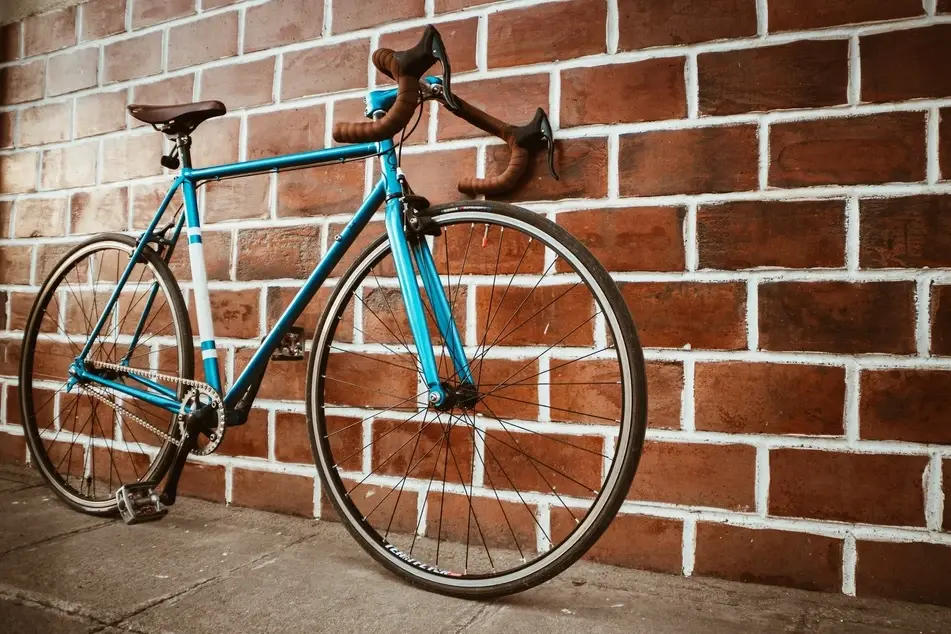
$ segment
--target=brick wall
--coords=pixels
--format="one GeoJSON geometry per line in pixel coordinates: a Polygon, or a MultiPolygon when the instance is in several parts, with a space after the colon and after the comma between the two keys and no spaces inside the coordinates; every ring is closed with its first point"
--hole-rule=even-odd
{"type": "MultiPolygon", "coordinates": [[[[687,575],[704,575],[855,594],[951,604],[951,503],[942,492],[951,486],[951,422],[945,400],[951,388],[951,144],[951,2],[944,0],[564,0],[266,0],[94,0],[0,28],[0,460],[23,461],[26,455],[16,409],[15,374],[22,325],[33,294],[63,249],[87,231],[141,229],[172,178],[158,164],[163,138],[125,115],[125,104],[219,98],[231,109],[227,117],[203,124],[195,136],[198,165],[328,145],[332,122],[358,118],[364,89],[383,82],[367,60],[375,47],[411,45],[426,22],[437,22],[450,50],[458,93],[504,118],[524,122],[538,104],[548,107],[559,142],[560,183],[535,166],[528,182],[510,197],[572,229],[614,271],[646,345],[650,380],[650,428],[642,465],[621,515],[591,555],[601,561],[687,575]]],[[[372,168],[353,163],[339,168],[255,177],[206,187],[203,198],[209,273],[226,376],[233,379],[331,237],[369,188],[372,168]],[[275,248],[299,256],[274,258],[275,248]]],[[[303,417],[304,364],[274,366],[248,425],[230,432],[221,451],[188,467],[185,494],[310,516],[321,511],[303,417]]],[[[416,189],[436,200],[452,199],[458,176],[495,172],[506,159],[504,147],[432,108],[402,159],[416,189]]],[[[181,259],[174,269],[188,293],[188,268],[181,259]]],[[[311,331],[320,308],[315,301],[303,324],[311,331]]]]}

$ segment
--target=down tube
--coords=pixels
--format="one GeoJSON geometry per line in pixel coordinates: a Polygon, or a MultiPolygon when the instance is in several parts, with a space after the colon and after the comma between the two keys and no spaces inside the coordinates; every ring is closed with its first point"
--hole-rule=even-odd
{"type": "Polygon", "coordinates": [[[374,213],[384,201],[386,194],[382,179],[364,201],[361,207],[330,246],[327,252],[265,339],[248,364],[226,395],[224,401],[227,406],[232,407],[248,388],[257,368],[261,367],[276,348],[287,329],[294,324],[342,257],[365,227],[374,213]]]}

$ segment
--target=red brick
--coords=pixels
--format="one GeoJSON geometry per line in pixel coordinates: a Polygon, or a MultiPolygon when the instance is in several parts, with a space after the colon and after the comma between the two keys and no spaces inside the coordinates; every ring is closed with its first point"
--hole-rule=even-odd
{"type": "Polygon", "coordinates": [[[681,410],[684,384],[682,364],[676,363],[651,361],[646,364],[647,389],[649,395],[647,409],[648,425],[653,428],[670,429],[679,429],[681,425],[681,410]]]}
{"type": "MultiPolygon", "coordinates": [[[[138,184],[131,186],[132,205],[132,229],[145,229],[152,220],[171,185],[172,181],[168,181],[143,184],[138,184]]],[[[180,187],[173,196],[163,217],[164,222],[168,222],[172,217],[174,213],[183,203],[180,187]]],[[[182,250],[176,247],[176,251],[182,250]]],[[[207,245],[205,249],[207,254],[207,245]]]]}
{"type": "Polygon", "coordinates": [[[281,99],[288,99],[337,92],[345,90],[364,88],[368,84],[367,61],[370,53],[369,40],[356,40],[284,54],[281,94],[281,99]]]}
{"type": "Polygon", "coordinates": [[[283,110],[250,116],[247,121],[247,137],[248,159],[254,159],[323,148],[325,133],[325,111],[322,105],[311,106],[283,110]]]}
{"type": "Polygon", "coordinates": [[[167,66],[169,71],[181,68],[237,55],[238,51],[238,12],[223,13],[169,29],[168,57],[167,66]]]}
{"type": "Polygon", "coordinates": [[[940,13],[946,13],[951,12],[951,0],[938,0],[937,5],[937,11],[940,13]]]}
{"type": "Polygon", "coordinates": [[[271,103],[272,99],[275,58],[266,59],[228,66],[207,69],[202,72],[200,92],[202,100],[215,99],[220,100],[231,110],[271,103]]]}
{"type": "MultiPolygon", "coordinates": [[[[558,213],[556,221],[582,242],[608,271],[682,271],[686,263],[683,243],[684,209],[676,207],[633,207],[635,208],[592,210],[558,213]],[[640,245],[636,250],[629,247],[634,244],[640,245]]],[[[567,265],[560,261],[555,265],[558,271],[569,270],[567,265]]]]}
{"type": "MultiPolygon", "coordinates": [[[[418,525],[417,511],[418,505],[417,494],[405,489],[400,493],[389,494],[394,490],[392,486],[377,486],[352,480],[342,479],[342,484],[349,492],[350,499],[357,509],[367,520],[370,524],[382,532],[412,534],[418,525]]],[[[330,502],[327,491],[323,490],[321,496],[321,520],[340,521],[330,502]]]]}
{"type": "Polygon", "coordinates": [[[442,13],[455,11],[460,9],[483,5],[496,1],[497,0],[435,0],[435,13],[442,13]]]}
{"type": "Polygon", "coordinates": [[[934,285],[932,289],[931,318],[932,329],[931,336],[932,348],[931,353],[941,355],[951,355],[951,285],[934,285]]]}
{"type": "MultiPolygon", "coordinates": [[[[55,244],[41,245],[37,249],[37,257],[36,276],[38,284],[43,282],[49,275],[54,267],[74,245],[68,244],[61,245],[55,244]]],[[[29,279],[29,254],[30,250],[27,246],[20,254],[25,254],[25,259],[27,266],[27,284],[29,279]]]]}
{"type": "Polygon", "coordinates": [[[687,114],[684,75],[684,59],[673,57],[632,63],[567,69],[562,72],[561,105],[561,127],[597,124],[609,124],[684,118],[687,114]]]}
{"type": "Polygon", "coordinates": [[[4,201],[0,203],[0,238],[6,238],[10,237],[10,230],[12,218],[12,209],[13,201],[4,201]]]}
{"type": "MultiPolygon", "coordinates": [[[[313,462],[309,433],[308,433],[306,417],[302,414],[290,412],[277,412],[275,423],[275,456],[278,461],[305,464],[313,462]]],[[[356,446],[354,450],[362,446],[362,428],[361,424],[351,428],[356,434],[350,433],[351,440],[355,440],[361,444],[356,446]]],[[[347,436],[349,430],[341,433],[347,436]]],[[[358,422],[358,418],[350,422],[358,422]]],[[[342,458],[349,454],[342,454],[342,458]]],[[[339,438],[339,434],[333,438],[339,438]]]]}
{"type": "Polygon", "coordinates": [[[951,563],[951,547],[942,544],[922,543],[889,543],[858,540],[857,545],[856,594],[860,597],[872,596],[914,602],[951,606],[951,581],[945,573],[951,563]]]}
{"type": "Polygon", "coordinates": [[[919,196],[915,197],[892,199],[871,199],[861,201],[860,242],[860,265],[864,268],[918,268],[925,267],[934,268],[951,266],[951,199],[945,196],[919,196]]]}
{"type": "Polygon", "coordinates": [[[951,444],[951,427],[948,423],[945,395],[951,390],[951,371],[896,369],[880,371],[863,371],[861,375],[860,434],[862,438],[874,440],[895,440],[926,443],[951,444]]]}
{"type": "Polygon", "coordinates": [[[162,136],[156,133],[149,133],[130,136],[121,136],[104,139],[102,152],[103,162],[101,169],[104,183],[156,175],[161,174],[162,168],[159,162],[163,152],[162,136]]]}
{"type": "Polygon", "coordinates": [[[282,217],[309,216],[343,213],[351,213],[358,209],[363,199],[365,177],[364,162],[350,162],[348,163],[286,172],[278,175],[277,216],[282,217]]]}
{"type": "Polygon", "coordinates": [[[726,126],[681,130],[657,131],[621,136],[619,154],[620,194],[635,196],[712,193],[754,190],[758,184],[758,149],[757,132],[755,126],[726,126]]]}
{"type": "Polygon", "coordinates": [[[81,41],[87,41],[94,40],[125,31],[126,0],[92,0],[83,4],[82,9],[81,41]]]}
{"type": "Polygon", "coordinates": [[[726,115],[757,111],[797,108],[815,108],[847,103],[849,43],[844,40],[802,41],[784,45],[698,55],[699,97],[701,114],[726,115]]]}
{"type": "Polygon", "coordinates": [[[323,25],[323,3],[306,0],[273,0],[264,4],[247,8],[245,20],[244,52],[251,52],[304,41],[320,37],[323,25]]]}
{"type": "Polygon", "coordinates": [[[209,182],[205,187],[204,222],[209,223],[241,219],[267,217],[269,208],[270,176],[265,174],[241,178],[209,182]]]}
{"type": "Polygon", "coordinates": [[[746,291],[743,283],[650,282],[621,284],[622,293],[636,323],[641,343],[648,347],[690,347],[696,349],[745,349],[747,344],[746,323],[746,291]]]}
{"type": "Polygon", "coordinates": [[[79,192],[71,195],[71,234],[94,233],[105,231],[124,231],[128,226],[128,190],[124,188],[99,189],[89,192],[79,192]]]}
{"type": "Polygon", "coordinates": [[[325,385],[324,397],[327,404],[342,405],[367,408],[416,410],[415,401],[400,403],[405,399],[413,397],[417,392],[417,374],[414,360],[409,355],[336,353],[330,354],[325,375],[329,378],[325,385]]]}
{"type": "Polygon", "coordinates": [[[19,145],[26,146],[54,143],[69,139],[71,120],[71,103],[56,103],[55,104],[41,105],[26,109],[21,112],[19,131],[19,145]]]}
{"type": "MultiPolygon", "coordinates": [[[[567,198],[604,198],[607,194],[607,141],[602,138],[556,140],[555,161],[560,180],[556,182],[549,174],[546,153],[538,152],[530,161],[529,166],[518,187],[514,191],[494,196],[495,199],[519,201],[534,200],[555,200],[567,198]]],[[[507,145],[494,145],[487,148],[485,174],[490,175],[501,174],[508,165],[510,154],[507,145]]]]}
{"type": "MultiPolygon", "coordinates": [[[[230,232],[222,232],[204,231],[203,237],[204,254],[207,278],[211,280],[230,280],[231,254],[231,237],[230,232]]],[[[191,271],[188,260],[188,249],[178,247],[174,252],[170,266],[176,279],[182,281],[191,280],[191,271]]]]}
{"type": "Polygon", "coordinates": [[[359,3],[354,3],[349,0],[334,0],[333,7],[332,31],[335,34],[358,30],[386,23],[425,16],[425,0],[365,0],[359,3]]]}
{"type": "Polygon", "coordinates": [[[470,543],[473,553],[486,547],[494,554],[496,548],[518,551],[526,555],[536,552],[536,530],[535,507],[521,502],[504,502],[494,497],[473,497],[434,490],[428,496],[426,535],[432,539],[461,543],[470,543]]]}
{"type": "Polygon", "coordinates": [[[754,447],[736,444],[726,445],[655,442],[649,440],[645,445],[636,476],[627,499],[652,501],[686,505],[725,508],[742,511],[751,511],[754,507],[754,490],[756,451],[754,447]]]}
{"type": "Polygon", "coordinates": [[[188,462],[183,471],[179,485],[178,493],[183,496],[197,498],[217,502],[225,502],[225,467],[218,465],[207,465],[188,462]]]}
{"type": "MultiPolygon", "coordinates": [[[[680,574],[682,570],[682,522],[678,520],[635,515],[618,514],[606,531],[585,555],[584,559],[600,563],[650,571],[680,574]]],[[[566,509],[553,507],[551,513],[551,530],[554,543],[562,540],[577,526],[566,509]]]]}
{"type": "Polygon", "coordinates": [[[241,255],[237,264],[237,280],[248,280],[292,278],[301,279],[307,277],[318,261],[320,252],[320,228],[315,226],[266,229],[253,229],[243,230],[238,233],[238,251],[241,255]]]}
{"type": "Polygon", "coordinates": [[[42,98],[44,93],[45,63],[42,59],[18,65],[5,67],[0,70],[0,103],[5,105],[21,103],[36,100],[42,98]]]}
{"type": "MultiPolygon", "coordinates": [[[[11,376],[17,376],[20,360],[20,342],[12,340],[0,340],[0,375],[11,376]]],[[[7,247],[0,250],[0,264],[3,264],[8,270],[0,269],[0,279],[16,279],[11,276],[12,271],[9,270],[12,267],[7,266],[10,261],[12,248],[7,247]]],[[[13,283],[22,283],[20,282],[10,282],[13,283]]]]}
{"type": "Polygon", "coordinates": [[[20,58],[21,21],[0,26],[0,62],[7,62],[16,60],[20,58]]]}
{"type": "Polygon", "coordinates": [[[490,68],[521,65],[567,59],[606,52],[606,4],[598,0],[569,0],[568,2],[547,4],[493,13],[488,16],[488,64],[490,68]],[[553,24],[571,25],[571,28],[552,28],[553,24]]]}
{"type": "MultiPolygon", "coordinates": [[[[454,426],[448,431],[448,440],[444,424],[431,415],[424,421],[419,418],[413,421],[374,419],[372,424],[371,469],[373,473],[401,478],[406,477],[424,480],[432,476],[434,469],[440,480],[456,483],[471,481],[474,456],[473,433],[471,428],[464,425],[454,426]],[[445,457],[446,446],[450,446],[450,456],[447,464],[440,456],[445,457]]],[[[335,461],[342,461],[348,455],[341,452],[334,456],[335,461]]],[[[400,395],[400,399],[413,395],[400,395]]]]}
{"type": "MultiPolygon", "coordinates": [[[[548,107],[549,77],[546,73],[513,77],[506,77],[462,83],[453,85],[453,92],[468,102],[502,120],[518,125],[529,122],[539,106],[548,107]]],[[[438,139],[466,138],[484,136],[488,134],[441,108],[438,117],[438,139]]]]}
{"type": "MultiPolygon", "coordinates": [[[[305,393],[307,354],[305,354],[305,360],[298,362],[273,363],[269,365],[260,389],[258,398],[288,401],[303,401],[305,393]]],[[[234,368],[237,376],[246,368],[248,363],[257,349],[244,348],[236,351],[234,368]]]]}
{"type": "Polygon", "coordinates": [[[104,67],[102,71],[102,84],[140,78],[160,73],[162,68],[162,49],[163,41],[161,32],[155,32],[104,45],[104,67]]]}
{"type": "MultiPolygon", "coordinates": [[[[457,149],[459,150],[427,151],[421,154],[404,154],[400,165],[406,173],[416,193],[426,197],[434,204],[456,200],[462,197],[456,189],[459,180],[475,174],[476,162],[476,151],[472,149],[457,149]]],[[[487,158],[486,170],[488,174],[490,160],[487,158]]]]}
{"type": "MultiPolygon", "coordinates": [[[[493,359],[485,359],[471,363],[470,368],[482,390],[490,393],[475,407],[475,411],[484,415],[506,419],[537,420],[539,415],[538,398],[538,380],[545,382],[548,378],[539,378],[539,369],[536,361],[493,359]]],[[[608,409],[603,415],[616,418],[620,411],[609,402],[612,395],[606,394],[602,402],[597,405],[573,409],[564,397],[551,403],[551,419],[556,420],[571,420],[590,423],[610,423],[597,417],[599,405],[608,409]],[[569,412],[559,408],[568,407],[576,411],[569,412]]],[[[460,322],[465,318],[464,314],[456,313],[456,319],[460,322]]],[[[435,332],[436,326],[431,318],[430,332],[435,332]]],[[[409,327],[404,327],[403,331],[409,337],[409,327]]],[[[446,363],[448,369],[449,363],[447,358],[446,363]]]]}
{"type": "Polygon", "coordinates": [[[505,431],[489,430],[485,435],[484,455],[486,459],[485,474],[487,481],[491,480],[497,489],[514,489],[521,493],[534,492],[550,495],[554,493],[583,498],[592,497],[592,491],[600,489],[604,447],[602,438],[595,436],[568,436],[549,434],[543,436],[532,433],[522,433],[505,424],[505,431]]]}
{"type": "Polygon", "coordinates": [[[15,216],[13,238],[28,238],[48,236],[56,237],[65,234],[65,222],[67,206],[67,198],[62,197],[58,198],[30,198],[18,200],[14,206],[15,216]]]}
{"type": "Polygon", "coordinates": [[[939,163],[941,175],[943,180],[951,180],[951,109],[940,109],[939,136],[939,163]]]}
{"type": "MultiPolygon", "coordinates": [[[[352,246],[343,256],[338,264],[332,269],[331,277],[337,277],[343,275],[352,263],[356,261],[365,248],[372,243],[380,235],[385,232],[382,222],[371,222],[355,240],[352,246]]],[[[374,272],[379,276],[395,277],[395,269],[391,258],[386,258],[374,267],[374,272]]],[[[328,225],[328,241],[330,241],[344,229],[345,224],[341,223],[328,225]]]]}
{"type": "Polygon", "coordinates": [[[48,77],[49,95],[54,96],[68,93],[92,87],[97,84],[97,73],[99,57],[99,49],[95,47],[89,47],[51,56],[48,61],[47,71],[48,77]]]}
{"type": "Polygon", "coordinates": [[[898,101],[923,97],[939,98],[951,96],[951,79],[946,71],[944,60],[951,56],[951,25],[944,24],[923,28],[868,35],[860,39],[862,70],[861,98],[867,102],[898,101]]]}
{"type": "MultiPolygon", "coordinates": [[[[267,289],[267,330],[272,329],[280,317],[300,290],[296,287],[272,287],[267,289]]],[[[306,339],[312,339],[318,321],[329,298],[331,289],[327,287],[322,287],[306,307],[294,325],[304,327],[306,339]]],[[[353,321],[351,304],[344,312],[344,316],[335,334],[335,341],[352,341],[352,331],[353,321]]]]}
{"type": "Polygon", "coordinates": [[[42,180],[41,185],[43,189],[54,189],[94,185],[95,180],[98,146],[97,142],[87,142],[44,151],[42,157],[42,180]]]}
{"type": "MultiPolygon", "coordinates": [[[[139,84],[132,88],[133,93],[130,100],[132,103],[149,104],[186,103],[192,101],[194,85],[194,75],[189,74],[157,80],[146,84],[139,84]]],[[[132,125],[148,125],[134,121],[132,125]]]]}
{"type": "Polygon", "coordinates": [[[465,273],[479,275],[510,274],[542,274],[545,269],[545,248],[536,240],[531,242],[526,234],[513,232],[503,232],[500,227],[490,226],[488,233],[475,231],[463,224],[445,228],[441,236],[436,237],[432,250],[437,270],[446,271],[451,268],[456,275],[463,260],[466,260],[465,273]]]}
{"type": "Polygon", "coordinates": [[[14,145],[14,129],[17,112],[13,111],[0,112],[0,148],[12,148],[14,145]]]}
{"type": "Polygon", "coordinates": [[[238,158],[240,138],[240,119],[236,117],[224,117],[204,122],[199,128],[192,133],[193,145],[192,158],[194,166],[203,167],[236,162],[238,158]]]}
{"type": "Polygon", "coordinates": [[[195,4],[192,0],[129,0],[133,3],[132,14],[132,28],[137,29],[178,18],[194,14],[195,4]]]}
{"type": "Polygon", "coordinates": [[[75,113],[75,134],[76,138],[86,137],[114,131],[125,128],[126,122],[125,110],[127,98],[127,94],[125,90],[115,92],[95,94],[81,97],[76,100],[75,113]]]}
{"type": "Polygon", "coordinates": [[[914,282],[878,282],[860,283],[838,282],[763,283],[759,288],[759,312],[760,347],[765,350],[798,350],[856,354],[873,352],[899,354],[909,354],[915,351],[914,325],[915,321],[914,282]]]}
{"type": "Polygon", "coordinates": [[[756,4],[745,0],[714,0],[703,3],[697,3],[690,0],[618,0],[619,50],[624,51],[656,46],[666,46],[697,43],[717,39],[735,38],[757,35],[756,4]]]}
{"type": "MultiPolygon", "coordinates": [[[[453,77],[461,73],[476,70],[476,44],[478,25],[478,18],[471,18],[451,22],[439,23],[438,28],[450,59],[453,77]]],[[[425,27],[420,26],[399,31],[381,34],[379,40],[379,48],[388,48],[395,51],[403,50],[413,47],[419,40],[425,27]]],[[[377,77],[377,84],[393,82],[378,72],[377,77]]],[[[430,72],[435,73],[441,72],[437,64],[430,72]]]]}
{"type": "Polygon", "coordinates": [[[0,463],[5,464],[24,464],[25,462],[27,453],[25,440],[24,436],[0,433],[0,463]]]}
{"type": "Polygon", "coordinates": [[[846,185],[920,181],[925,178],[926,168],[925,143],[925,121],[921,113],[887,113],[858,117],[784,123],[771,126],[769,182],[771,186],[788,187],[820,185],[846,185]]]}
{"type": "MultiPolygon", "coordinates": [[[[550,416],[552,420],[604,425],[620,419],[623,403],[619,362],[613,359],[601,361],[586,360],[574,361],[551,360],[551,371],[531,380],[538,370],[530,367],[522,380],[527,384],[524,389],[530,393],[517,397],[532,401],[537,401],[536,383],[549,383],[550,416]]],[[[524,419],[532,420],[538,415],[536,410],[524,419]]],[[[502,395],[516,397],[509,389],[502,395]]],[[[519,360],[517,368],[525,364],[519,360]]],[[[512,381],[520,381],[519,377],[513,377],[512,381]]]]}
{"type": "MultiPolygon", "coordinates": [[[[210,291],[210,303],[215,325],[215,333],[217,337],[244,339],[257,337],[260,332],[260,291],[256,289],[240,290],[215,290],[210,291]]],[[[189,300],[189,312],[191,319],[193,332],[197,332],[197,321],[195,316],[194,301],[193,295],[189,300]]]]}
{"type": "Polygon", "coordinates": [[[770,471],[769,511],[772,515],[875,524],[924,526],[924,497],[922,487],[922,476],[928,461],[928,457],[875,454],[851,454],[812,450],[790,449],[773,449],[769,455],[770,471]]]}
{"type": "Polygon", "coordinates": [[[42,54],[68,47],[76,43],[76,10],[74,6],[65,9],[34,15],[24,20],[24,53],[26,57],[42,54]]]}
{"type": "MultiPolygon", "coordinates": [[[[6,312],[10,314],[9,330],[20,331],[25,330],[28,318],[36,299],[36,294],[32,293],[4,293],[3,295],[6,300],[6,312]]],[[[44,319],[40,328],[41,332],[55,332],[57,326],[53,323],[52,319],[44,319]]],[[[58,300],[52,304],[54,313],[59,302],[58,300]]],[[[3,311],[0,309],[0,317],[3,317],[3,311]]],[[[0,304],[4,304],[4,300],[0,300],[0,304]]],[[[14,421],[8,420],[9,424],[14,421]]]]}
{"type": "Polygon", "coordinates": [[[842,2],[831,3],[823,0],[771,0],[768,6],[768,23],[770,32],[797,30],[804,30],[864,22],[889,20],[898,18],[919,16],[923,14],[922,4],[917,0],[849,0],[842,2]]]}
{"type": "Polygon", "coordinates": [[[747,434],[782,434],[842,436],[845,395],[845,369],[838,367],[740,362],[698,363],[695,369],[695,422],[697,430],[747,434]]]}
{"type": "Polygon", "coordinates": [[[699,522],[697,528],[694,574],[744,582],[753,582],[837,593],[841,587],[842,563],[842,540],[828,537],[776,530],[760,530],[722,524],[699,522]]]}
{"type": "Polygon", "coordinates": [[[477,287],[476,307],[477,313],[476,333],[485,333],[486,341],[495,343],[500,346],[538,345],[565,346],[592,346],[594,341],[594,316],[597,312],[591,294],[586,287],[563,284],[533,287],[483,286],[477,287]],[[492,317],[488,317],[488,304],[493,306],[492,317]]]}
{"type": "Polygon", "coordinates": [[[266,458],[268,450],[268,434],[267,411],[258,409],[252,409],[244,426],[229,427],[218,452],[224,455],[243,456],[266,458]]]}
{"type": "Polygon", "coordinates": [[[697,211],[697,242],[700,268],[725,269],[735,270],[762,267],[805,268],[820,267],[842,267],[845,263],[845,227],[844,202],[835,200],[811,201],[742,201],[717,205],[703,205],[697,211]]]}
{"type": "Polygon", "coordinates": [[[3,156],[0,160],[0,193],[23,193],[35,191],[37,186],[36,175],[36,167],[40,152],[22,152],[15,154],[3,156]]]}
{"type": "Polygon", "coordinates": [[[314,517],[314,478],[310,476],[301,476],[288,473],[270,473],[266,471],[252,471],[248,469],[236,468],[233,473],[231,503],[237,506],[246,506],[267,511],[274,511],[307,517],[314,517]]]}

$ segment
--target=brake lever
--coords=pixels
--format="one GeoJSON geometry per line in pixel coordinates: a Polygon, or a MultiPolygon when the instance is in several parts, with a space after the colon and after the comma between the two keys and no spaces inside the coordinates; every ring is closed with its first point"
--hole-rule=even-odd
{"type": "Polygon", "coordinates": [[[442,96],[449,110],[456,111],[459,105],[451,91],[451,69],[448,54],[440,34],[433,25],[428,25],[424,31],[418,43],[414,47],[394,54],[404,72],[415,77],[422,77],[438,61],[441,65],[443,73],[442,80],[443,91],[442,96]]]}
{"type": "Polygon", "coordinates": [[[543,142],[547,147],[547,159],[549,172],[555,180],[560,180],[554,166],[554,153],[555,145],[551,125],[546,113],[542,108],[538,108],[532,121],[527,124],[513,128],[514,137],[517,145],[530,150],[538,150],[543,142]]]}

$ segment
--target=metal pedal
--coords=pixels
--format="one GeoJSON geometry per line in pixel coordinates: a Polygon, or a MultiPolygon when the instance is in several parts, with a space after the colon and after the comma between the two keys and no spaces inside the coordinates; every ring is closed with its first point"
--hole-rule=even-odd
{"type": "Polygon", "coordinates": [[[137,483],[120,487],[117,491],[116,496],[119,512],[126,524],[134,524],[158,520],[162,518],[168,513],[168,509],[161,501],[159,495],[154,489],[153,485],[149,483],[137,483]]]}
{"type": "Polygon", "coordinates": [[[304,356],[304,331],[303,327],[293,326],[286,331],[277,347],[272,354],[271,359],[275,361],[286,361],[303,360],[304,356]]]}

